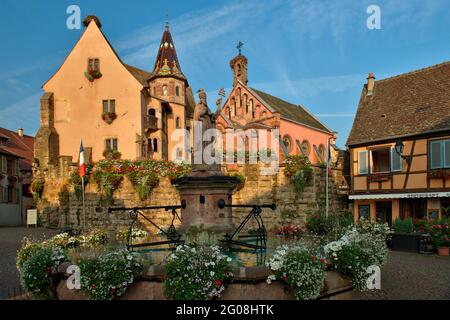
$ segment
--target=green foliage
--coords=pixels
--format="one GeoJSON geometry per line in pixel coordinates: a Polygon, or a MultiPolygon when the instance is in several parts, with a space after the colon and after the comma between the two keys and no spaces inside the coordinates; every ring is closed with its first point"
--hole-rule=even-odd
{"type": "Polygon", "coordinates": [[[290,155],[285,158],[284,164],[285,166],[285,173],[290,176],[294,175],[297,171],[301,171],[305,169],[311,169],[311,164],[307,156],[301,155],[290,155]]]}
{"type": "MultiPolygon", "coordinates": [[[[130,228],[126,227],[118,230],[117,229],[116,236],[116,240],[120,242],[126,242],[128,239],[130,235],[130,228]]],[[[148,231],[135,227],[133,227],[131,231],[131,236],[132,240],[146,237],[148,235],[148,231]]]]}
{"type": "Polygon", "coordinates": [[[308,215],[306,224],[307,230],[314,234],[323,236],[326,235],[332,235],[330,234],[340,235],[344,229],[348,227],[353,225],[354,219],[352,213],[347,211],[337,212],[330,212],[327,217],[322,207],[316,211],[312,212],[308,215]]]}
{"type": "Polygon", "coordinates": [[[326,263],[325,259],[319,257],[316,249],[310,249],[299,246],[283,246],[277,248],[267,265],[273,273],[266,281],[270,284],[272,280],[280,279],[287,283],[289,287],[293,292],[296,299],[301,300],[308,300],[318,298],[322,288],[325,275],[326,263]]]}
{"type": "Polygon", "coordinates": [[[57,267],[63,262],[68,260],[66,253],[61,248],[55,247],[40,246],[38,247],[33,247],[32,250],[27,253],[23,252],[20,254],[21,258],[20,262],[18,261],[21,283],[26,291],[36,298],[51,298],[52,294],[50,289],[53,276],[57,271],[57,267]],[[29,255],[24,259],[24,255],[29,255]]]}
{"type": "Polygon", "coordinates": [[[81,288],[87,292],[89,299],[96,300],[109,300],[116,296],[120,296],[124,294],[127,288],[141,272],[142,266],[136,254],[125,250],[103,253],[96,257],[78,261],[81,273],[81,288]]]}
{"type": "Polygon", "coordinates": [[[311,179],[313,172],[310,161],[307,156],[301,155],[291,155],[286,157],[284,164],[285,164],[285,174],[291,177],[293,182],[295,191],[300,194],[303,192],[307,182],[311,179]]]}
{"type": "Polygon", "coordinates": [[[443,247],[450,247],[450,234],[449,221],[446,217],[441,219],[437,219],[432,222],[429,229],[429,232],[434,241],[436,245],[436,246],[443,247]]]}
{"type": "MultiPolygon", "coordinates": [[[[76,195],[77,199],[80,199],[82,195],[82,179],[79,174],[79,171],[77,170],[73,172],[72,172],[70,176],[70,183],[72,186],[76,195]]],[[[85,187],[89,182],[89,176],[86,175],[84,181],[85,187]]]]}
{"type": "Polygon", "coordinates": [[[340,239],[331,242],[324,246],[324,251],[330,261],[332,268],[339,271],[345,275],[351,276],[352,280],[352,284],[355,289],[360,291],[364,291],[368,289],[367,282],[372,273],[371,267],[383,265],[387,258],[387,254],[386,237],[389,232],[389,228],[387,224],[381,224],[364,221],[364,222],[348,229],[340,239]]]}
{"type": "Polygon", "coordinates": [[[165,267],[166,278],[164,284],[165,293],[168,297],[179,300],[206,300],[218,297],[225,288],[224,283],[230,276],[228,263],[231,259],[222,254],[217,246],[190,246],[184,245],[178,247],[167,259],[165,267]]]}
{"type": "Polygon", "coordinates": [[[100,160],[95,167],[93,175],[94,180],[97,184],[99,191],[102,191],[108,198],[112,198],[113,192],[119,188],[124,176],[127,176],[135,188],[141,200],[145,200],[148,196],[153,188],[157,186],[159,182],[159,176],[165,176],[171,179],[179,178],[189,173],[191,169],[189,165],[182,163],[179,164],[163,160],[152,160],[134,161],[114,159],[100,160]]]}
{"type": "Polygon", "coordinates": [[[409,234],[413,232],[414,228],[414,226],[412,218],[407,218],[403,219],[397,218],[394,222],[392,226],[392,227],[396,234],[397,233],[409,234]]]}
{"type": "Polygon", "coordinates": [[[33,255],[36,251],[40,250],[43,246],[42,244],[31,240],[25,237],[22,241],[22,245],[20,249],[17,251],[16,262],[17,269],[20,270],[20,268],[22,268],[25,261],[29,259],[31,255],[33,255]]]}
{"type": "Polygon", "coordinates": [[[42,196],[43,191],[45,183],[45,180],[41,178],[37,178],[32,181],[31,188],[32,193],[34,202],[37,203],[42,196]]]}

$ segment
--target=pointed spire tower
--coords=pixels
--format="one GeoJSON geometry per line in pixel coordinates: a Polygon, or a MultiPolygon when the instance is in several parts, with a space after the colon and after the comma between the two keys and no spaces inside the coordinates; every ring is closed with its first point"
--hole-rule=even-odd
{"type": "Polygon", "coordinates": [[[150,79],[153,79],[157,77],[172,77],[187,81],[186,77],[184,75],[181,70],[172,38],[169,28],[168,17],[166,17],[166,21],[165,30],[163,34],[158,53],[150,79]]]}

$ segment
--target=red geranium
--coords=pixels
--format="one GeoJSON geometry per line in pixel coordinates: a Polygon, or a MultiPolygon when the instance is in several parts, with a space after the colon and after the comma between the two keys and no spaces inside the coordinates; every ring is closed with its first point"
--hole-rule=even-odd
{"type": "Polygon", "coordinates": [[[215,284],[218,288],[219,287],[222,285],[222,281],[220,279],[216,279],[218,280],[215,280],[215,284]]]}

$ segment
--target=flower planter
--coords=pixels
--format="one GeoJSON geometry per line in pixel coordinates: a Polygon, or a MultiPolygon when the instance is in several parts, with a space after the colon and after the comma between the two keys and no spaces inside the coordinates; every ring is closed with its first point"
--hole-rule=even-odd
{"type": "Polygon", "coordinates": [[[419,253],[420,245],[420,235],[418,234],[403,234],[396,233],[392,234],[392,250],[397,251],[410,252],[419,253]]]}
{"type": "Polygon", "coordinates": [[[437,254],[440,256],[449,256],[449,250],[450,248],[448,247],[439,247],[438,245],[437,250],[437,254]]]}
{"type": "Polygon", "coordinates": [[[102,118],[107,124],[111,124],[117,117],[116,113],[112,112],[108,112],[110,113],[106,113],[102,114],[102,118]]]}

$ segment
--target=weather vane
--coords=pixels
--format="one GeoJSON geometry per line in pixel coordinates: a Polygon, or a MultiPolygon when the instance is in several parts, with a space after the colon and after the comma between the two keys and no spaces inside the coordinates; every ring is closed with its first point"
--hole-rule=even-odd
{"type": "Polygon", "coordinates": [[[241,51],[244,44],[245,43],[243,43],[240,41],[239,41],[236,48],[238,49],[239,53],[239,55],[241,55],[241,51]]]}

